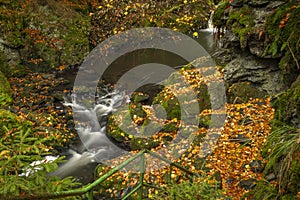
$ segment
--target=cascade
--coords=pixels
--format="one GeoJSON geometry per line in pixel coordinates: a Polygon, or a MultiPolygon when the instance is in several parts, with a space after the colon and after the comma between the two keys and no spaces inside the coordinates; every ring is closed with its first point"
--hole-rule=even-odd
{"type": "Polygon", "coordinates": [[[71,103],[65,99],[64,106],[68,106],[72,107],[73,113],[77,118],[75,119],[83,119],[89,123],[77,123],[76,128],[77,133],[80,138],[82,144],[74,149],[69,149],[68,153],[70,157],[67,162],[59,166],[58,170],[50,174],[54,176],[65,177],[76,174],[79,171],[86,166],[92,163],[101,163],[124,154],[125,152],[110,141],[106,134],[106,124],[107,116],[114,111],[124,103],[128,103],[129,99],[125,92],[118,92],[116,89],[101,96],[97,95],[95,97],[95,105],[89,108],[77,102],[80,97],[75,94],[71,94],[71,103]]]}

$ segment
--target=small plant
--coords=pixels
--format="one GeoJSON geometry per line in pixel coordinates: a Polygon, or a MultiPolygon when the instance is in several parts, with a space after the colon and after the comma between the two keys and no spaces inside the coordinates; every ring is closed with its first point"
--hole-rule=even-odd
{"type": "MultiPolygon", "coordinates": [[[[47,146],[47,143],[54,140],[55,136],[50,134],[45,136],[34,134],[32,124],[17,117],[12,114],[7,118],[1,118],[6,122],[7,126],[3,125],[0,130],[1,131],[0,146],[0,182],[1,186],[0,193],[0,199],[6,199],[6,197],[12,196],[37,195],[43,193],[52,193],[71,189],[80,185],[74,178],[69,177],[62,180],[57,177],[51,177],[46,174],[57,169],[57,163],[62,161],[62,157],[50,162],[49,162],[43,158],[49,154],[51,147],[47,146]],[[33,164],[34,161],[43,161],[42,163],[33,164]]],[[[73,199],[77,199],[75,196],[73,199]]]]}
{"type": "Polygon", "coordinates": [[[273,200],[277,198],[278,196],[278,192],[276,186],[265,180],[261,180],[259,181],[258,181],[256,186],[255,189],[245,195],[245,199],[249,199],[250,196],[250,199],[269,200],[273,200]]]}
{"type": "Polygon", "coordinates": [[[299,159],[300,152],[300,130],[293,127],[288,126],[284,126],[272,132],[265,145],[263,153],[268,159],[268,163],[267,163],[265,168],[265,172],[267,172],[271,169],[278,171],[278,189],[281,194],[288,192],[298,192],[292,188],[296,188],[300,186],[299,183],[300,177],[299,173],[300,163],[300,157],[299,159]]]}

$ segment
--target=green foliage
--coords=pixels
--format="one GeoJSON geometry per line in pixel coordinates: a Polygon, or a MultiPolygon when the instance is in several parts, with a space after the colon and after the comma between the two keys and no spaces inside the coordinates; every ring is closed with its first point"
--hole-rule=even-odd
{"type": "Polygon", "coordinates": [[[50,177],[46,174],[57,169],[57,164],[62,161],[62,157],[52,162],[44,162],[35,166],[30,164],[33,162],[43,160],[44,156],[49,155],[49,150],[52,148],[46,145],[56,139],[54,135],[38,135],[32,131],[34,130],[32,123],[29,122],[5,110],[0,110],[0,135],[1,133],[0,142],[0,183],[2,186],[0,192],[0,196],[23,195],[32,194],[49,193],[67,190],[80,185],[71,177],[61,180],[57,177],[50,177]]]}
{"type": "Polygon", "coordinates": [[[227,8],[230,4],[229,1],[223,1],[225,2],[221,2],[221,4],[219,4],[217,8],[214,12],[212,18],[212,23],[217,29],[221,29],[226,23],[225,13],[227,8]]]}
{"type": "Polygon", "coordinates": [[[299,62],[300,52],[299,48],[300,34],[300,21],[299,23],[300,15],[300,5],[298,1],[292,1],[287,3],[280,7],[272,14],[267,18],[266,23],[266,31],[271,42],[272,43],[268,44],[265,50],[264,55],[271,54],[273,57],[278,55],[283,54],[280,62],[280,66],[283,71],[287,73],[292,72],[296,70],[300,70],[299,62]]]}
{"type": "Polygon", "coordinates": [[[279,128],[283,124],[287,124],[292,126],[296,126],[299,124],[299,120],[296,120],[300,118],[300,83],[293,88],[291,88],[284,93],[278,96],[278,97],[274,103],[273,106],[275,109],[275,114],[274,118],[272,122],[273,129],[276,129],[277,125],[279,128]]]}
{"type": "Polygon", "coordinates": [[[3,105],[7,105],[11,103],[12,102],[11,91],[10,85],[8,81],[2,72],[0,70],[0,106],[3,105]]]}
{"type": "Polygon", "coordinates": [[[26,1],[22,0],[0,6],[0,22],[1,33],[7,45],[18,50],[21,58],[21,62],[35,70],[42,71],[46,71],[52,68],[58,68],[60,69],[65,66],[78,64],[82,61],[89,51],[88,42],[89,27],[90,25],[88,16],[84,16],[74,11],[64,3],[49,0],[43,3],[35,0],[26,1]]]}
{"type": "Polygon", "coordinates": [[[241,47],[244,48],[246,47],[248,38],[249,37],[251,32],[254,25],[253,16],[252,10],[247,6],[244,6],[238,10],[234,10],[230,11],[229,16],[229,18],[226,23],[226,27],[231,29],[233,32],[234,33],[239,36],[240,40],[241,47]]]}
{"type": "Polygon", "coordinates": [[[265,169],[265,173],[269,171],[269,170],[273,170],[278,173],[278,177],[279,177],[278,181],[279,191],[286,193],[288,191],[295,193],[298,193],[297,188],[300,187],[299,183],[300,177],[299,173],[300,165],[299,155],[300,151],[300,130],[289,126],[285,126],[272,132],[264,146],[262,152],[264,156],[268,159],[268,163],[266,165],[265,169]],[[293,188],[290,187],[293,186],[293,188]]]}
{"type": "Polygon", "coordinates": [[[272,200],[277,199],[278,195],[278,191],[276,187],[272,184],[269,182],[265,180],[262,180],[258,181],[255,188],[244,196],[248,199],[250,195],[250,199],[265,200],[272,200]]]}
{"type": "Polygon", "coordinates": [[[174,183],[171,183],[161,190],[158,191],[157,194],[153,195],[154,196],[149,199],[158,200],[162,200],[160,199],[169,200],[183,200],[181,199],[187,200],[204,199],[202,200],[220,199],[224,196],[221,191],[218,187],[218,182],[210,179],[209,177],[202,177],[200,182],[200,179],[196,182],[184,181],[178,184],[174,183]]]}

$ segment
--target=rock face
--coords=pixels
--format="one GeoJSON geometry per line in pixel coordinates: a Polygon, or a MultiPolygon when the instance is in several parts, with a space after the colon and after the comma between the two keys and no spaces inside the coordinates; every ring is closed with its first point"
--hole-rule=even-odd
{"type": "Polygon", "coordinates": [[[262,92],[266,92],[268,94],[275,94],[283,89],[283,84],[281,76],[282,76],[277,63],[273,60],[266,60],[257,58],[250,54],[248,55],[242,55],[234,59],[227,64],[224,69],[224,78],[227,83],[232,84],[238,82],[242,82],[246,81],[251,83],[251,84],[262,92]]]}
{"type": "Polygon", "coordinates": [[[249,0],[235,0],[231,1],[226,1],[220,4],[213,17],[213,23],[216,27],[219,34],[223,34],[221,41],[221,49],[214,54],[217,64],[224,66],[224,76],[229,88],[234,84],[248,82],[252,87],[256,88],[258,93],[262,92],[269,95],[273,95],[288,88],[300,72],[299,61],[299,51],[297,45],[290,41],[292,38],[298,41],[298,36],[294,36],[295,32],[299,36],[299,29],[300,25],[299,21],[300,17],[298,9],[300,9],[299,5],[294,1],[249,0]]]}

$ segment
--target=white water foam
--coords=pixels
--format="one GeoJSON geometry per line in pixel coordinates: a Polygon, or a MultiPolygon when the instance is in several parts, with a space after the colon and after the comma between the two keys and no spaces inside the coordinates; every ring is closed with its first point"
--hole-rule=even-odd
{"type": "Polygon", "coordinates": [[[71,96],[71,102],[64,101],[63,105],[72,107],[73,113],[77,119],[83,119],[89,123],[87,124],[76,124],[76,130],[82,142],[83,146],[75,150],[69,149],[68,153],[71,157],[67,162],[63,164],[54,172],[50,175],[65,177],[73,174],[77,171],[81,169],[85,166],[92,163],[99,163],[104,162],[115,157],[122,155],[125,152],[110,141],[106,135],[106,121],[100,121],[102,120],[106,120],[108,119],[103,117],[110,115],[113,112],[124,103],[128,103],[129,99],[125,92],[119,92],[115,90],[95,99],[95,104],[92,108],[88,108],[84,106],[77,103],[77,95],[73,94],[71,96]]]}

